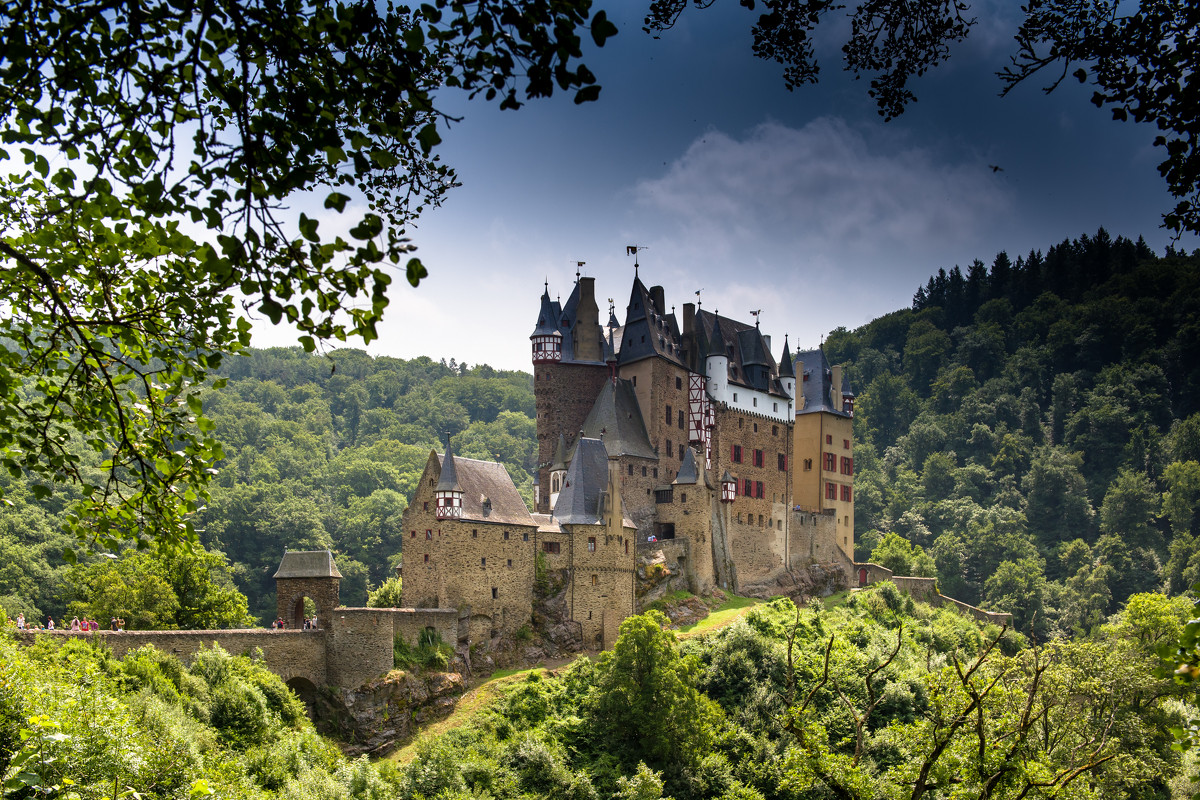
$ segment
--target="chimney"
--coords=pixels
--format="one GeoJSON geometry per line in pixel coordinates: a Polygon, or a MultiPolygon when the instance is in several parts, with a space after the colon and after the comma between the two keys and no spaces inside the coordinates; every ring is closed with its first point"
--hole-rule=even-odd
{"type": "Polygon", "coordinates": [[[658,314],[665,315],[665,299],[663,286],[659,285],[650,288],[650,296],[653,303],[658,314]]]}
{"type": "Polygon", "coordinates": [[[832,367],[832,384],[830,392],[831,400],[835,410],[839,412],[843,410],[843,400],[841,391],[842,381],[842,365],[836,365],[832,367]]]}
{"type": "Polygon", "coordinates": [[[594,277],[580,277],[579,282],[580,295],[576,313],[575,345],[575,358],[585,361],[601,361],[599,314],[594,291],[594,277]]]}
{"type": "Polygon", "coordinates": [[[695,304],[686,302],[683,306],[682,335],[686,337],[693,333],[695,312],[695,304]]]}
{"type": "Polygon", "coordinates": [[[771,342],[771,335],[762,335],[762,337],[767,353],[771,353],[772,349],[771,342]]]}
{"type": "Polygon", "coordinates": [[[804,371],[806,366],[802,360],[796,360],[794,366],[796,376],[797,386],[795,402],[797,412],[801,411],[805,409],[807,396],[804,385],[805,377],[804,371]]]}

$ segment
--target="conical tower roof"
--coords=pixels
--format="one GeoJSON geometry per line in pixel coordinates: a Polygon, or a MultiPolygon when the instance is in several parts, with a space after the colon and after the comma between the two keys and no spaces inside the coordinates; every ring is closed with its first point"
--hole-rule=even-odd
{"type": "Polygon", "coordinates": [[[564,434],[560,433],[558,439],[552,462],[549,468],[551,472],[567,470],[567,446],[564,434]]]}
{"type": "Polygon", "coordinates": [[[539,316],[534,330],[530,337],[560,334],[558,327],[560,314],[555,304],[548,295],[548,283],[541,299],[539,316]]]}
{"type": "Polygon", "coordinates": [[[447,446],[439,480],[437,485],[434,491],[443,492],[447,491],[454,492],[461,492],[463,491],[458,481],[456,464],[449,441],[447,441],[447,446]]]}
{"type": "Polygon", "coordinates": [[[785,334],[785,340],[783,350],[779,364],[779,378],[795,378],[793,362],[788,343],[788,338],[785,334]]]}
{"type": "Polygon", "coordinates": [[[699,477],[694,452],[691,447],[684,447],[685,453],[678,472],[673,484],[694,484],[698,482],[699,477]]]}

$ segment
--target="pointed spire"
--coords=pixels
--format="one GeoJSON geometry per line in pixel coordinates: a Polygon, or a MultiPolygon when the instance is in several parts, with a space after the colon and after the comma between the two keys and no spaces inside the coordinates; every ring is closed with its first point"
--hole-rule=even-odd
{"type": "Polygon", "coordinates": [[[447,439],[447,444],[446,451],[438,484],[435,489],[436,492],[463,492],[458,482],[455,461],[449,439],[447,439]]]}
{"type": "Polygon", "coordinates": [[[567,470],[567,446],[564,434],[560,433],[558,439],[552,462],[549,468],[551,472],[563,471],[567,470]]]}
{"type": "Polygon", "coordinates": [[[787,333],[785,339],[783,350],[779,364],[779,378],[787,377],[794,378],[795,374],[792,357],[790,352],[787,333]]]}

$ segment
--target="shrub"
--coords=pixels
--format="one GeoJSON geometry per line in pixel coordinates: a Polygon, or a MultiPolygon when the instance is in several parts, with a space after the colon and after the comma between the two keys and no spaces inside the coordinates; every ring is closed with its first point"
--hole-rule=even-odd
{"type": "Polygon", "coordinates": [[[222,739],[239,749],[264,741],[269,730],[266,700],[258,689],[237,678],[232,678],[225,681],[214,691],[210,705],[210,724],[217,729],[222,739]]]}

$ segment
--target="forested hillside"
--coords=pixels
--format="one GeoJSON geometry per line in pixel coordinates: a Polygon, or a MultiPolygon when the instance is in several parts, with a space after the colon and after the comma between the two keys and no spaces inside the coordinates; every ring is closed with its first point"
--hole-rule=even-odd
{"type": "Polygon", "coordinates": [[[1003,252],[992,261],[940,272],[916,292],[912,308],[890,314],[856,330],[832,331],[825,346],[831,363],[846,362],[856,391],[856,555],[911,574],[937,575],[943,593],[1016,614],[1018,624],[1043,636],[1087,629],[1120,607],[1130,594],[1167,587],[1175,594],[1200,578],[1195,523],[1200,497],[1200,259],[1172,252],[1158,259],[1142,243],[1110,238],[1102,231],[1012,260],[1003,252]]]}
{"type": "MultiPolygon", "coordinates": [[[[1196,521],[1200,486],[1200,258],[1173,253],[1158,258],[1143,245],[1100,232],[1011,260],[1007,255],[938,273],[917,291],[912,305],[853,331],[835,329],[824,344],[830,363],[845,363],[858,396],[856,419],[856,554],[904,573],[937,576],[944,594],[1014,613],[1021,629],[1043,637],[1084,631],[1118,609],[1130,593],[1165,588],[1177,594],[1200,577],[1196,521]]],[[[285,548],[332,548],[344,575],[343,601],[357,605],[392,573],[401,547],[399,523],[430,449],[442,449],[448,434],[460,455],[502,461],[528,501],[536,447],[531,375],[422,359],[407,361],[343,349],[321,357],[296,349],[257,350],[224,363],[225,386],[207,393],[205,405],[225,450],[209,503],[198,522],[206,554],[145,553],[113,560],[93,553],[71,568],[60,555],[72,542],[58,531],[70,489],[38,499],[19,477],[0,475],[10,507],[0,509],[0,607],[36,620],[71,613],[123,617],[135,627],[242,624],[249,616],[265,622],[275,615],[272,575],[285,548]],[[240,606],[234,586],[250,600],[240,606]]]]}
{"type": "Polygon", "coordinates": [[[365,605],[368,583],[377,586],[393,573],[400,550],[400,520],[431,449],[443,450],[448,435],[459,455],[502,461],[531,504],[535,432],[531,375],[420,359],[405,361],[344,349],[322,357],[294,349],[253,350],[245,357],[228,360],[222,372],[227,384],[206,394],[205,409],[225,447],[210,502],[197,524],[206,553],[126,553],[118,561],[93,553],[73,567],[63,562],[62,551],[74,543],[58,530],[69,490],[38,501],[22,480],[0,475],[12,507],[0,509],[0,604],[12,617],[22,611],[30,620],[84,613],[106,622],[112,615],[124,617],[131,628],[243,625],[248,609],[226,593],[235,586],[248,597],[250,614],[262,623],[275,618],[274,573],[285,549],[332,548],[343,576],[341,599],[348,605],[365,605]]]}
{"type": "Polygon", "coordinates": [[[625,619],[616,646],[593,660],[583,657],[556,675],[531,674],[501,690],[499,699],[444,736],[419,743],[412,763],[349,761],[313,732],[300,703],[277,678],[251,659],[208,650],[187,668],[167,654],[141,649],[120,662],[76,639],[57,651],[49,637],[23,650],[0,628],[0,774],[6,774],[5,795],[24,800],[37,797],[280,798],[287,800],[467,800],[599,800],[735,800],[912,797],[1068,797],[1083,800],[1164,800],[1190,792],[1188,760],[1172,750],[1169,727],[1180,723],[1188,690],[1154,674],[1154,647],[1177,637],[1192,604],[1155,594],[1134,596],[1127,609],[1084,638],[1029,647],[1021,635],[981,626],[951,609],[930,609],[884,584],[827,609],[819,601],[800,611],[787,599],[774,600],[713,635],[680,643],[656,613],[625,619]]]}

